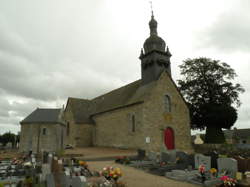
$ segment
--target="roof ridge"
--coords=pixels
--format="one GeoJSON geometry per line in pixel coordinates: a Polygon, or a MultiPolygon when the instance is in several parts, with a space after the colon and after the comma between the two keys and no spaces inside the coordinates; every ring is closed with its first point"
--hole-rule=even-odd
{"type": "Polygon", "coordinates": [[[136,83],[137,82],[141,81],[141,79],[139,79],[130,83],[117,88],[105,93],[90,100],[91,101],[95,100],[96,99],[100,98],[108,94],[118,90],[122,88],[124,88],[136,83]]]}

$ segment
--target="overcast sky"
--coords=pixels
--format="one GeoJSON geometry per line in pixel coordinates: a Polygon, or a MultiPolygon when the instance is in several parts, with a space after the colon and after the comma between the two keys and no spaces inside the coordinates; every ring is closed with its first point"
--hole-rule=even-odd
{"type": "MultiPolygon", "coordinates": [[[[9,131],[18,132],[20,128],[19,122],[38,107],[61,107],[66,103],[67,97],[92,98],[133,81],[140,79],[140,62],[138,58],[145,39],[149,36],[150,5],[148,0],[25,0],[1,0],[0,6],[0,134],[9,131]]],[[[239,116],[235,127],[240,128],[248,128],[250,119],[248,99],[250,98],[250,82],[249,78],[250,64],[250,0],[211,0],[207,1],[191,0],[186,1],[180,0],[153,0],[153,6],[155,18],[158,22],[158,33],[166,42],[172,54],[172,69],[174,81],[180,78],[178,67],[185,58],[208,57],[228,63],[238,74],[237,80],[247,91],[241,95],[242,106],[238,110],[239,116]]]]}

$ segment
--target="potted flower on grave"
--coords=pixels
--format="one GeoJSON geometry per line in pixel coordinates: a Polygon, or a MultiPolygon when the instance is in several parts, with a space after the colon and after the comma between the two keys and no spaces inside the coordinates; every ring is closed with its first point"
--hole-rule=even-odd
{"type": "Polygon", "coordinates": [[[201,164],[198,169],[201,176],[202,183],[204,183],[206,179],[205,174],[205,166],[202,164],[201,164]]]}
{"type": "Polygon", "coordinates": [[[215,178],[217,175],[217,169],[215,168],[211,168],[209,171],[211,175],[211,178],[215,178]]]}
{"type": "Polygon", "coordinates": [[[231,178],[228,176],[223,176],[219,179],[223,181],[223,185],[222,183],[221,187],[227,187],[236,186],[237,181],[235,179],[231,178]]]}
{"type": "Polygon", "coordinates": [[[79,161],[79,165],[85,168],[86,170],[88,167],[88,166],[87,162],[83,161],[79,161]]]}
{"type": "Polygon", "coordinates": [[[117,186],[119,182],[118,181],[118,180],[122,175],[121,169],[120,168],[106,167],[101,171],[101,175],[105,177],[107,180],[112,181],[113,181],[113,183],[117,186]]]}

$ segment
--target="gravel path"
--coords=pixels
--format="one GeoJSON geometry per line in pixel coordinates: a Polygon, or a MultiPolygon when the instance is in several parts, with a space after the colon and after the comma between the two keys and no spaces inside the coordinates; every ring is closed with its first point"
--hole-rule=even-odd
{"type": "Polygon", "coordinates": [[[138,169],[133,168],[131,167],[118,164],[114,163],[114,161],[97,161],[95,162],[88,162],[88,163],[90,170],[92,170],[101,171],[103,167],[111,166],[113,167],[117,167],[121,168],[123,175],[121,179],[121,180],[127,184],[127,187],[198,187],[198,185],[191,184],[189,183],[176,181],[163,177],[150,174],[138,169]]]}

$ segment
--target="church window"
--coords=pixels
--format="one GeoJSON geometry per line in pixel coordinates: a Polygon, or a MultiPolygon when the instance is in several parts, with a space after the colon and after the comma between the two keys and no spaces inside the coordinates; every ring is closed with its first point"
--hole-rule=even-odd
{"type": "Polygon", "coordinates": [[[47,129],[45,128],[43,128],[42,133],[44,135],[48,134],[47,133],[47,129]]]}
{"type": "Polygon", "coordinates": [[[132,126],[131,131],[134,132],[135,132],[135,115],[132,115],[131,120],[132,121],[131,124],[132,126]]]}
{"type": "Polygon", "coordinates": [[[68,121],[67,124],[67,132],[66,130],[67,136],[69,136],[70,132],[70,126],[68,121]]]}
{"type": "Polygon", "coordinates": [[[169,96],[167,95],[165,95],[164,99],[164,103],[165,107],[164,105],[165,109],[165,112],[171,112],[171,100],[169,96]]]}

